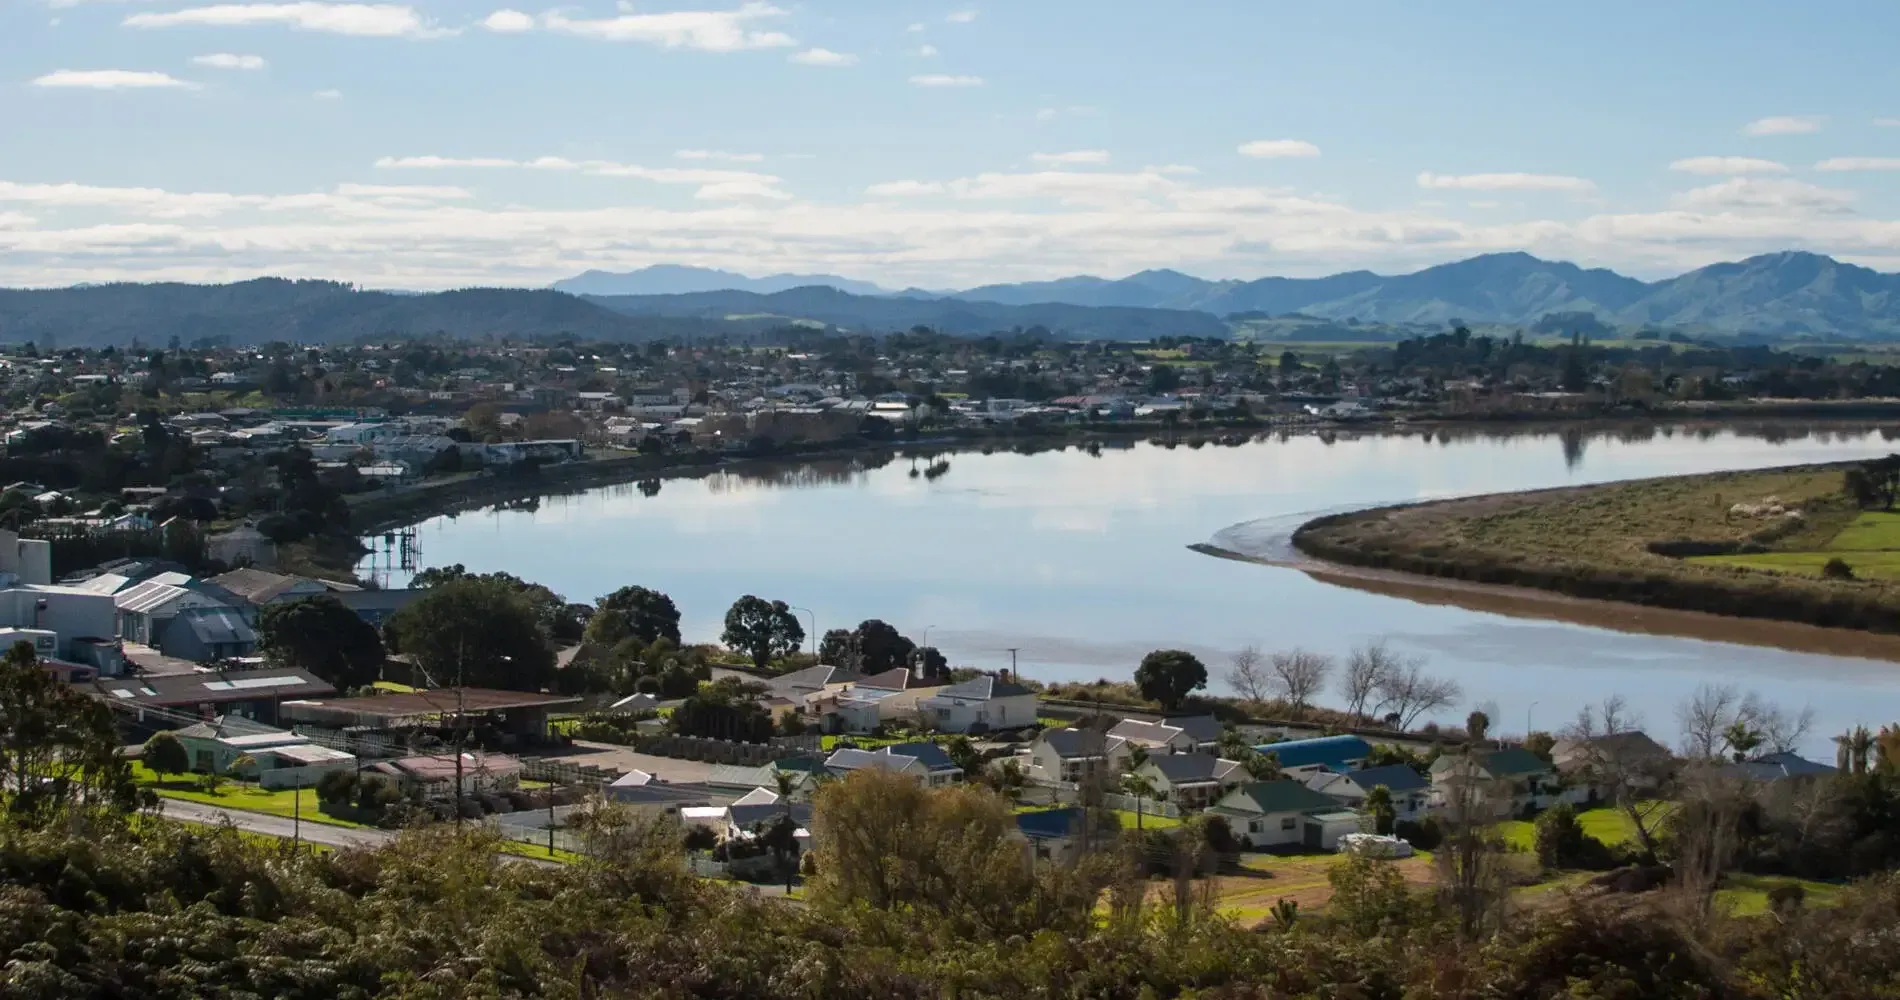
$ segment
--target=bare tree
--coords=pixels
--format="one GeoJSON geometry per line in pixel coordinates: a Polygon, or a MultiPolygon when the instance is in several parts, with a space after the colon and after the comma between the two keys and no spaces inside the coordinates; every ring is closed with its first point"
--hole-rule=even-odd
{"type": "Polygon", "coordinates": [[[1629,822],[1647,862],[1656,861],[1660,828],[1670,809],[1670,793],[1677,771],[1676,760],[1647,741],[1616,740],[1608,738],[1636,731],[1641,725],[1641,718],[1627,708],[1627,700],[1620,694],[1609,695],[1599,704],[1581,708],[1577,720],[1561,734],[1572,746],[1572,775],[1621,812],[1629,822]]]}
{"type": "Polygon", "coordinates": [[[1260,703],[1267,700],[1271,692],[1270,679],[1263,656],[1257,646],[1248,645],[1233,655],[1230,668],[1225,677],[1227,684],[1242,698],[1253,703],[1260,703]]]}
{"type": "Polygon", "coordinates": [[[1513,796],[1509,783],[1487,778],[1469,754],[1453,759],[1453,769],[1438,786],[1443,790],[1443,808],[1437,816],[1445,834],[1440,846],[1433,853],[1439,890],[1458,918],[1460,931],[1467,940],[1476,940],[1490,928],[1500,925],[1509,892],[1509,876],[1496,823],[1508,817],[1513,796]]]}
{"type": "Polygon", "coordinates": [[[1713,759],[1729,756],[1745,757],[1758,750],[1774,753],[1793,751],[1812,730],[1814,714],[1810,707],[1794,713],[1769,703],[1753,692],[1744,693],[1733,685],[1704,684],[1678,707],[1677,714],[1681,729],[1685,756],[1702,759],[1713,759]]]}
{"type": "Polygon", "coordinates": [[[1404,658],[1394,652],[1381,640],[1354,648],[1348,655],[1340,677],[1339,692],[1344,700],[1346,711],[1355,718],[1365,717],[1369,703],[1389,675],[1404,662],[1404,658]]]}
{"type": "Polygon", "coordinates": [[[1751,802],[1751,790],[1746,780],[1716,763],[1709,761],[1689,764],[1683,772],[1673,824],[1675,858],[1672,868],[1685,916],[1696,924],[1707,918],[1716,888],[1732,863],[1740,842],[1740,823],[1751,802]]]}
{"type": "Polygon", "coordinates": [[[1629,708],[1627,698],[1618,692],[1607,696],[1598,704],[1586,705],[1579,710],[1576,721],[1562,730],[1559,735],[1568,740],[1584,742],[1603,736],[1609,736],[1641,729],[1644,723],[1641,716],[1629,708]]]}
{"type": "Polygon", "coordinates": [[[1270,684],[1275,693],[1287,703],[1296,715],[1303,715],[1311,703],[1313,696],[1323,689],[1333,667],[1333,659],[1325,655],[1296,648],[1287,652],[1276,652],[1269,658],[1270,684]]]}
{"type": "Polygon", "coordinates": [[[1408,731],[1423,714],[1455,706],[1462,697],[1462,689],[1455,680],[1430,676],[1424,672],[1422,659],[1409,658],[1388,670],[1373,693],[1377,700],[1374,712],[1383,714],[1389,719],[1396,717],[1396,728],[1408,731]]]}

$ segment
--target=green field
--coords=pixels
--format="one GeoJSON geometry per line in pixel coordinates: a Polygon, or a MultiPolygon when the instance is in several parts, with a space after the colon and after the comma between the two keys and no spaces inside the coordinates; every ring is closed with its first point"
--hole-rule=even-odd
{"type": "Polygon", "coordinates": [[[132,762],[134,782],[152,788],[162,797],[289,818],[299,816],[303,821],[362,828],[363,824],[335,818],[319,812],[314,788],[271,790],[226,780],[215,793],[203,791],[196,776],[168,776],[162,779],[141,762],[132,762]]]}
{"type": "Polygon", "coordinates": [[[1724,887],[1716,892],[1716,904],[1726,907],[1734,916],[1755,916],[1768,912],[1768,892],[1779,885],[1800,885],[1806,892],[1804,905],[1812,907],[1827,907],[1835,904],[1843,887],[1835,884],[1782,876],[1764,876],[1740,874],[1731,874],[1724,879],[1724,887]]]}
{"type": "Polygon", "coordinates": [[[1830,559],[1839,558],[1850,566],[1858,579],[1900,579],[1900,514],[1885,512],[1865,512],[1858,515],[1819,550],[1775,552],[1691,558],[1690,562],[1741,567],[1758,570],[1819,576],[1830,559]]]}
{"type": "MultiPolygon", "coordinates": [[[[1612,847],[1635,841],[1637,836],[1634,825],[1622,810],[1608,807],[1578,811],[1577,818],[1580,826],[1585,834],[1612,847]]],[[[1499,824],[1498,831],[1507,844],[1526,852],[1535,852],[1535,829],[1532,821],[1514,820],[1499,824]]]]}

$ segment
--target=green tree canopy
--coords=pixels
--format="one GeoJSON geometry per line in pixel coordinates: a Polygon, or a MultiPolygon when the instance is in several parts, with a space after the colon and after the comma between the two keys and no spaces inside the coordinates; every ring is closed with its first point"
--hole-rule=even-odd
{"type": "Polygon", "coordinates": [[[1135,683],[1144,697],[1158,702],[1169,711],[1179,708],[1190,693],[1205,687],[1208,677],[1206,666],[1190,653],[1180,650],[1156,650],[1144,657],[1134,676],[1135,683]]]}
{"type": "Polygon", "coordinates": [[[796,651],[805,639],[805,633],[796,616],[784,601],[767,601],[752,595],[745,595],[733,603],[726,616],[722,640],[727,646],[746,653],[758,668],[763,669],[774,660],[796,651]]]}
{"type": "Polygon", "coordinates": [[[431,686],[470,686],[539,691],[549,681],[555,661],[542,625],[527,599],[503,581],[475,576],[430,586],[427,593],[391,617],[385,629],[400,650],[412,656],[431,686]]]}
{"type": "Polygon", "coordinates": [[[83,694],[42,667],[30,642],[15,643],[0,660],[0,785],[7,792],[6,809],[17,816],[36,816],[76,802],[103,802],[129,808],[135,794],[128,763],[122,758],[110,708],[83,694]]]}
{"type": "Polygon", "coordinates": [[[334,597],[326,594],[283,603],[266,605],[258,615],[259,650],[273,662],[306,669],[340,689],[364,686],[380,679],[385,653],[378,631],[334,597]]]}
{"type": "Polygon", "coordinates": [[[675,644],[681,643],[680,613],[671,598],[662,592],[641,586],[627,586],[601,598],[596,602],[600,612],[619,611],[624,613],[630,634],[645,643],[651,643],[657,639],[664,638],[675,644]]]}
{"type": "Polygon", "coordinates": [[[161,777],[190,772],[190,756],[183,744],[173,732],[161,731],[149,738],[143,746],[141,758],[146,767],[161,777]]]}

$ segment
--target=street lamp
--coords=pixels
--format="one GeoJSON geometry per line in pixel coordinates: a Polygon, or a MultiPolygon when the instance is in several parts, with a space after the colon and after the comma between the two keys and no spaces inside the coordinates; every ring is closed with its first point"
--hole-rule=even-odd
{"type": "Polygon", "coordinates": [[[1532,712],[1539,702],[1533,699],[1527,707],[1526,716],[1526,742],[1532,731],[1532,712]]]}

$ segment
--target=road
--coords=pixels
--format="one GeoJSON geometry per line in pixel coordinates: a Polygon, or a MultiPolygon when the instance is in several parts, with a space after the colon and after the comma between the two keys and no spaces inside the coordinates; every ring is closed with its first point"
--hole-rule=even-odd
{"type": "Polygon", "coordinates": [[[302,841],[342,848],[381,846],[395,840],[396,833],[379,829],[345,827],[310,821],[302,822],[300,826],[293,819],[267,814],[226,808],[184,800],[166,798],[161,800],[163,805],[162,815],[172,820],[216,826],[228,820],[238,829],[257,834],[288,839],[299,834],[302,841]]]}

